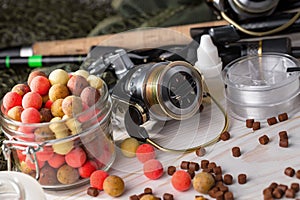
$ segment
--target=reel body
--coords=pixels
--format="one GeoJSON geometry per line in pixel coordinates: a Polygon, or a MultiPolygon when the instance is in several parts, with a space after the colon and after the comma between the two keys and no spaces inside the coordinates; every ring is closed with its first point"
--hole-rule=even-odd
{"type": "Polygon", "coordinates": [[[182,120],[190,118],[198,112],[202,101],[203,91],[202,76],[193,66],[186,62],[180,61],[176,61],[170,62],[149,63],[132,68],[125,76],[121,78],[115,86],[112,95],[114,107],[114,112],[117,118],[124,119],[125,124],[124,125],[130,135],[133,129],[149,121],[165,121],[173,119],[178,120],[182,120]]]}

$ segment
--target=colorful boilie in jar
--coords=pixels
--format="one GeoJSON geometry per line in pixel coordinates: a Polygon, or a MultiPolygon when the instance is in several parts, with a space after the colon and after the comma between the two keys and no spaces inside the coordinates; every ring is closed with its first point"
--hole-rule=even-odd
{"type": "Polygon", "coordinates": [[[93,171],[100,170],[108,170],[115,158],[115,149],[112,137],[111,112],[112,104],[106,84],[97,76],[91,75],[86,71],[80,70],[73,73],[68,73],[61,69],[56,69],[48,75],[40,71],[34,71],[29,75],[27,83],[22,83],[18,84],[9,92],[4,97],[1,104],[1,111],[0,120],[2,129],[7,139],[3,142],[5,153],[10,155],[11,151],[14,165],[18,170],[31,175],[39,180],[40,184],[46,189],[62,189],[69,188],[87,183],[89,178],[93,171]]]}

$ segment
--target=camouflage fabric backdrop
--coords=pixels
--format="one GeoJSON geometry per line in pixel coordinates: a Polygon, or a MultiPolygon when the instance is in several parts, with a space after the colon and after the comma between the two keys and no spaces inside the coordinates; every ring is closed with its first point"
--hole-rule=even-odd
{"type": "MultiPolygon", "coordinates": [[[[168,26],[179,25],[209,21],[215,18],[212,13],[203,0],[123,0],[0,0],[0,49],[6,47],[21,45],[29,45],[37,41],[42,41],[87,37],[124,31],[139,27],[164,27],[168,26]]],[[[32,69],[26,68],[10,69],[0,70],[0,98],[17,83],[24,82],[32,69]]],[[[74,71],[79,66],[62,64],[51,67],[42,69],[51,71],[54,68],[63,68],[69,71],[74,71]]],[[[3,158],[2,152],[0,149],[0,170],[6,169],[6,164],[3,158]]],[[[0,145],[4,138],[3,134],[0,134],[0,145]]]]}

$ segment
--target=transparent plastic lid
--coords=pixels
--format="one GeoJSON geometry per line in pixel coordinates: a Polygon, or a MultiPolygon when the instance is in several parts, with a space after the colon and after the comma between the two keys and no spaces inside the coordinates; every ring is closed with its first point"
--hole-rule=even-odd
{"type": "Polygon", "coordinates": [[[34,178],[27,175],[19,172],[9,171],[1,171],[0,174],[0,199],[5,200],[28,200],[33,199],[46,200],[46,198],[44,192],[39,184],[34,178]]]}
{"type": "Polygon", "coordinates": [[[224,70],[223,75],[224,81],[227,86],[243,90],[265,90],[274,89],[290,83],[298,79],[299,72],[287,72],[287,68],[299,68],[299,62],[294,58],[285,54],[279,54],[273,53],[271,54],[264,54],[260,56],[252,56],[242,57],[239,59],[234,61],[226,66],[224,70]]]}

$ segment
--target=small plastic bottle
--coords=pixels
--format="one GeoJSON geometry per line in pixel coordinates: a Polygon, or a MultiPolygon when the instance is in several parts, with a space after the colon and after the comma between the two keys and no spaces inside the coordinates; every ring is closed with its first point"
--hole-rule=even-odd
{"type": "Polygon", "coordinates": [[[221,73],[222,69],[222,62],[220,57],[219,57],[217,48],[213,43],[210,36],[208,35],[202,35],[200,42],[200,44],[197,50],[197,61],[195,65],[201,73],[203,75],[206,86],[207,85],[209,92],[216,100],[221,101],[224,99],[224,85],[221,73]]]}

